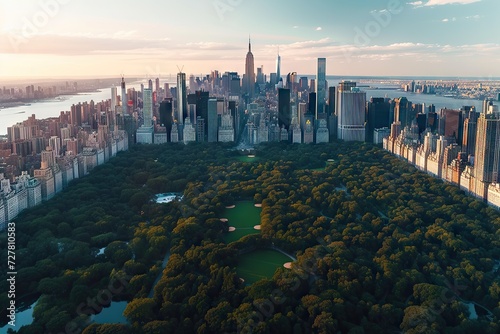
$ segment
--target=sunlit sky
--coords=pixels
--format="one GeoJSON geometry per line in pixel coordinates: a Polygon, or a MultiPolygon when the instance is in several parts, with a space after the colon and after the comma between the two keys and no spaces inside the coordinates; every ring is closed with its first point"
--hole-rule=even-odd
{"type": "Polygon", "coordinates": [[[272,0],[168,0],[164,1],[150,0],[135,1],[125,0],[0,0],[0,78],[114,77],[119,75],[149,77],[164,76],[178,72],[177,66],[184,67],[184,72],[191,74],[208,73],[212,70],[244,72],[244,63],[250,34],[256,66],[264,65],[264,73],[275,72],[278,47],[282,60],[282,73],[293,71],[303,74],[315,74],[317,57],[327,57],[327,75],[363,75],[370,76],[391,75],[500,77],[500,0],[494,0],[272,0]]]}

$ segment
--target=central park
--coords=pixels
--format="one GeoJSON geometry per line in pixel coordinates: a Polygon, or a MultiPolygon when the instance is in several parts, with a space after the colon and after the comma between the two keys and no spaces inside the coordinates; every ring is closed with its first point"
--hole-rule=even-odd
{"type": "MultiPolygon", "coordinates": [[[[17,290],[25,305],[33,305],[32,318],[24,327],[9,328],[2,322],[0,326],[9,333],[82,333],[86,334],[155,333],[477,333],[498,333],[500,329],[500,213],[467,195],[457,187],[431,177],[375,146],[369,144],[337,142],[323,145],[294,145],[274,142],[259,146],[249,155],[226,144],[194,144],[136,145],[92,171],[89,176],[75,181],[55,198],[21,214],[16,221],[17,290]],[[120,307],[117,318],[105,315],[115,307],[120,307]]],[[[0,305],[8,305],[7,280],[2,275],[0,305]]],[[[6,259],[2,258],[2,273],[7,273],[6,259]]],[[[5,250],[7,237],[2,235],[0,244],[5,250]]]]}

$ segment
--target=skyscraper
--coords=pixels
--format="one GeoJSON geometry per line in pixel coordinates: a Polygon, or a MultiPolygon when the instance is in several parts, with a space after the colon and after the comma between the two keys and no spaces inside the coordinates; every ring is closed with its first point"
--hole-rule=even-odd
{"type": "Polygon", "coordinates": [[[257,68],[257,74],[256,81],[259,85],[264,84],[265,84],[265,77],[263,67],[263,65],[261,65],[261,66],[257,68]]]}
{"type": "Polygon", "coordinates": [[[326,95],[325,93],[326,71],[326,58],[318,58],[317,70],[316,87],[316,94],[317,94],[315,118],[318,119],[318,114],[325,112],[325,99],[326,95]]]}
{"type": "Polygon", "coordinates": [[[397,121],[401,122],[401,127],[403,128],[411,125],[412,121],[415,117],[415,115],[413,112],[412,102],[408,101],[406,97],[400,97],[402,98],[397,98],[393,101],[395,101],[395,107],[394,111],[395,115],[395,121],[397,121]]]}
{"type": "Polygon", "coordinates": [[[216,98],[210,98],[208,101],[208,105],[207,126],[208,130],[207,139],[208,142],[217,142],[218,137],[217,135],[218,125],[217,106],[218,102],[216,98]]]}
{"type": "Polygon", "coordinates": [[[218,141],[221,142],[230,142],[234,141],[234,131],[233,120],[232,116],[228,113],[226,113],[222,115],[221,120],[221,125],[219,126],[218,133],[218,141]]]}
{"type": "Polygon", "coordinates": [[[308,78],[305,76],[301,76],[299,80],[299,89],[300,91],[304,91],[308,90],[308,78]]]}
{"type": "Polygon", "coordinates": [[[208,111],[209,91],[196,91],[192,94],[188,94],[188,103],[191,105],[195,105],[196,115],[195,120],[204,119],[203,126],[204,127],[203,131],[204,137],[197,141],[207,141],[207,137],[206,139],[204,135],[208,134],[208,111]]]}
{"type": "Polygon", "coordinates": [[[367,113],[366,136],[366,142],[373,142],[374,132],[375,129],[383,128],[385,127],[390,128],[390,123],[389,118],[390,106],[389,102],[382,98],[371,98],[367,105],[367,113]]]}
{"type": "Polygon", "coordinates": [[[307,113],[311,115],[314,115],[316,107],[316,104],[317,96],[315,92],[310,92],[308,96],[308,108],[307,113]]]}
{"type": "Polygon", "coordinates": [[[183,124],[184,120],[188,115],[186,89],[186,74],[181,72],[177,73],[177,112],[175,116],[175,120],[176,120],[178,124],[183,124]]]}
{"type": "Polygon", "coordinates": [[[440,110],[440,115],[439,120],[440,124],[440,133],[445,135],[447,137],[454,137],[457,143],[462,143],[463,139],[463,124],[464,126],[463,117],[463,113],[459,110],[454,110],[445,108],[440,110]]]}
{"type": "Polygon", "coordinates": [[[150,89],[144,89],[143,104],[143,113],[144,121],[143,125],[146,127],[150,127],[152,124],[153,105],[152,96],[152,90],[150,89]]]}
{"type": "Polygon", "coordinates": [[[328,143],[329,141],[329,131],[327,125],[327,120],[325,119],[321,119],[319,120],[318,121],[318,128],[316,131],[316,143],[328,143]]]}
{"type": "Polygon", "coordinates": [[[286,88],[290,89],[291,92],[295,94],[297,90],[297,72],[291,72],[287,74],[286,81],[286,88]]]}
{"type": "Polygon", "coordinates": [[[197,84],[195,78],[195,76],[191,74],[189,78],[189,87],[188,91],[191,93],[193,93],[195,92],[197,88],[197,84]]]}
{"type": "Polygon", "coordinates": [[[165,100],[160,103],[160,124],[166,128],[167,136],[167,140],[170,141],[173,121],[173,114],[172,116],[173,107],[172,98],[166,98],[165,100]]]}
{"type": "Polygon", "coordinates": [[[251,46],[250,37],[249,39],[249,46],[248,51],[246,56],[245,69],[245,74],[244,91],[249,97],[253,97],[254,95],[255,82],[254,59],[253,55],[251,51],[251,46]]]}
{"type": "Polygon", "coordinates": [[[125,114],[123,115],[128,114],[127,105],[128,99],[127,101],[126,86],[124,78],[125,77],[122,77],[121,88],[122,92],[121,95],[122,109],[122,113],[125,114]]]}
{"type": "Polygon", "coordinates": [[[290,94],[290,89],[280,88],[278,90],[278,124],[280,128],[284,126],[286,130],[290,130],[291,117],[290,94]]]}
{"type": "Polygon", "coordinates": [[[111,88],[111,104],[110,108],[112,113],[114,114],[115,112],[116,107],[117,103],[117,88],[113,85],[111,88]]]}
{"type": "Polygon", "coordinates": [[[489,100],[490,99],[485,99],[483,102],[483,106],[482,113],[488,113],[489,107],[493,105],[493,101],[489,100]]]}
{"type": "Polygon", "coordinates": [[[471,107],[463,107],[462,110],[465,119],[463,129],[462,152],[465,152],[467,156],[470,155],[475,156],[475,149],[477,129],[477,121],[480,114],[476,112],[474,107],[470,108],[471,107]]]}
{"type": "Polygon", "coordinates": [[[144,89],[143,102],[143,112],[144,122],[142,126],[137,129],[136,134],[136,139],[137,143],[149,144],[153,144],[153,131],[152,120],[153,98],[153,94],[152,89],[146,88],[148,89],[144,89]]]}
{"type": "Polygon", "coordinates": [[[481,113],[481,114],[477,122],[477,133],[475,151],[475,175],[477,180],[480,181],[489,183],[491,182],[499,182],[500,162],[500,116],[498,113],[490,114],[481,113]]]}
{"type": "Polygon", "coordinates": [[[365,116],[366,92],[361,92],[356,86],[356,82],[344,81],[339,84],[337,95],[337,99],[338,103],[337,107],[338,123],[338,138],[347,141],[365,141],[365,116]]]}
{"type": "Polygon", "coordinates": [[[335,114],[335,102],[336,88],[334,87],[329,87],[328,102],[328,116],[331,116],[335,114]]]}
{"type": "Polygon", "coordinates": [[[184,144],[188,144],[187,143],[196,141],[196,130],[192,123],[191,122],[190,117],[186,118],[184,125],[183,134],[183,140],[184,144]]]}
{"type": "Polygon", "coordinates": [[[269,76],[269,80],[270,78],[269,82],[274,86],[277,81],[277,74],[275,73],[270,73],[269,76]]]}

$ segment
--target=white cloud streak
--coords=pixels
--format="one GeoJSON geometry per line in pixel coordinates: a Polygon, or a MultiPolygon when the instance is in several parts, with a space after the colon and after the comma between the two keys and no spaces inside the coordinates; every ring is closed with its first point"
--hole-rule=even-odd
{"type": "Polygon", "coordinates": [[[453,4],[462,4],[462,5],[474,3],[482,1],[480,0],[430,0],[424,5],[427,6],[437,6],[453,4]]]}
{"type": "Polygon", "coordinates": [[[482,1],[483,0],[429,0],[426,2],[421,1],[417,1],[406,3],[409,5],[414,6],[414,8],[429,7],[448,5],[465,5],[475,3],[482,1]]]}

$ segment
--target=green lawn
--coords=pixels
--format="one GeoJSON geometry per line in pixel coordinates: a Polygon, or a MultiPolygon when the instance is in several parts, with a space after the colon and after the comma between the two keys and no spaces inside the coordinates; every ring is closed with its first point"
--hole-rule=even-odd
{"type": "Polygon", "coordinates": [[[239,259],[237,269],[238,275],[244,279],[246,284],[251,284],[263,278],[271,278],[274,274],[277,268],[282,267],[284,263],[292,261],[292,260],[283,254],[277,251],[264,249],[266,250],[258,250],[242,255],[239,259]]]}
{"type": "Polygon", "coordinates": [[[240,156],[236,158],[238,161],[243,162],[256,162],[260,159],[257,157],[240,156]]]}
{"type": "Polygon", "coordinates": [[[224,213],[222,218],[228,219],[228,226],[232,226],[237,229],[233,232],[227,232],[223,239],[228,243],[238,240],[242,237],[251,234],[256,234],[261,232],[253,227],[260,224],[260,218],[261,208],[255,207],[253,201],[242,201],[236,203],[236,207],[232,209],[226,209],[224,213]]]}

